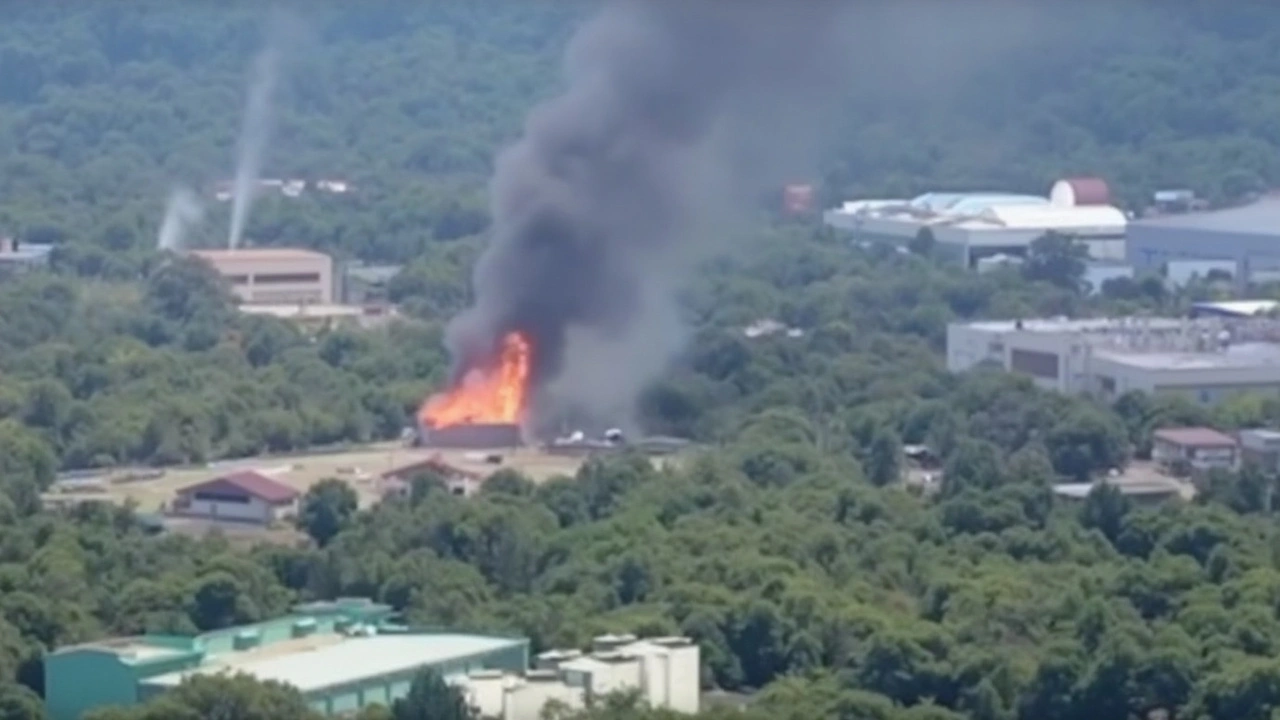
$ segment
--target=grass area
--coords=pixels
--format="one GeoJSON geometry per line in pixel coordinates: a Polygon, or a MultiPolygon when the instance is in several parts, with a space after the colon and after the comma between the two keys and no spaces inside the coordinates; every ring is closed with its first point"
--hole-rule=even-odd
{"type": "Polygon", "coordinates": [[[239,470],[252,470],[274,478],[303,492],[326,477],[346,480],[357,492],[363,506],[376,502],[380,496],[379,476],[387,471],[429,458],[438,453],[448,463],[462,469],[488,473],[504,468],[515,469],[539,483],[557,475],[573,475],[583,462],[582,458],[555,456],[533,448],[510,451],[493,451],[504,459],[501,464],[485,463],[486,452],[437,450],[405,447],[398,443],[388,443],[340,453],[322,453],[281,457],[263,457],[217,463],[202,467],[166,469],[161,477],[142,479],[128,479],[131,473],[124,470],[106,475],[100,482],[85,483],[51,491],[45,497],[52,502],[71,502],[88,499],[104,499],[114,502],[134,501],[141,512],[156,512],[173,499],[178,489],[239,470]]]}

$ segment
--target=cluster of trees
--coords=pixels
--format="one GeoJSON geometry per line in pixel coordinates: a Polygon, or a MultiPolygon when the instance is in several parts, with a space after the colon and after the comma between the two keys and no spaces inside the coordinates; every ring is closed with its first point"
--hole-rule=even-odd
{"type": "MultiPolygon", "coordinates": [[[[381,331],[304,334],[278,320],[237,315],[225,289],[202,265],[153,253],[161,202],[174,180],[204,186],[229,175],[247,61],[260,45],[261,18],[254,9],[138,4],[12,8],[0,30],[0,232],[58,245],[53,272],[6,279],[0,291],[0,718],[41,719],[42,651],[111,634],[202,631],[275,615],[304,599],[359,594],[389,602],[416,623],[527,633],[536,649],[581,644],[598,632],[687,633],[702,645],[706,686],[753,694],[750,707],[707,710],[712,718],[928,720],[1129,720],[1158,711],[1210,720],[1266,719],[1280,704],[1280,548],[1274,532],[1274,477],[1220,476],[1198,502],[1143,509],[1106,490],[1075,506],[1054,498],[1051,483],[1101,474],[1147,451],[1152,428],[1180,423],[1232,427],[1280,423],[1280,400],[1253,396],[1208,411],[1177,399],[1126,396],[1112,406],[1047,394],[1020,379],[996,374],[946,375],[938,356],[955,319],[1178,310],[1213,287],[1174,292],[1145,279],[1082,293],[1079,260],[1061,239],[1045,238],[1022,268],[974,276],[941,265],[920,242],[909,252],[855,247],[807,222],[766,224],[740,238],[731,257],[712,262],[684,298],[693,338],[676,368],[644,397],[642,413],[650,430],[696,437],[707,450],[661,468],[638,456],[593,461],[574,476],[538,485],[504,472],[474,500],[455,498],[424,477],[406,500],[358,512],[340,482],[322,483],[305,499],[300,521],[316,541],[303,547],[239,547],[223,539],[147,534],[128,509],[87,504],[59,514],[41,509],[38,495],[59,470],[130,463],[178,463],[396,436],[447,366],[441,321],[468,303],[467,272],[487,221],[483,189],[495,148],[518,131],[524,109],[554,87],[558,53],[585,7],[570,3],[433,3],[411,8],[311,7],[286,72],[266,175],[350,179],[353,195],[262,199],[248,236],[264,243],[302,244],[372,261],[408,262],[389,290],[414,318],[381,331]],[[938,493],[918,496],[900,483],[903,444],[927,443],[943,460],[938,493]],[[740,329],[768,317],[805,333],[749,339],[740,329]]],[[[848,43],[880,60],[849,75],[856,101],[822,175],[831,196],[986,186],[1038,191],[1059,174],[1103,173],[1133,205],[1160,184],[1187,185],[1226,200],[1280,177],[1273,96],[1276,26],[1258,3],[1162,5],[1138,1],[1089,7],[1023,2],[1021,10],[887,8],[848,43]],[[967,42],[900,42],[899,26],[927,39],[934,27],[967,42]]],[[[243,679],[204,679],[137,709],[104,711],[98,720],[311,718],[296,692],[243,679]]],[[[430,715],[414,702],[366,714],[366,719],[440,717],[451,704],[428,677],[430,715]]],[[[583,720],[663,718],[622,700],[582,713],[583,720]]],[[[219,243],[226,218],[216,211],[194,240],[219,243]]]]}
{"type": "MultiPolygon", "coordinates": [[[[1231,199],[1280,181],[1273,91],[1275,27],[1258,3],[1185,4],[1174,10],[1146,0],[1082,7],[1049,2],[943,7],[925,1],[862,9],[848,27],[842,96],[829,107],[832,149],[812,174],[828,200],[944,189],[998,188],[1042,193],[1056,177],[1080,173],[1108,177],[1123,203],[1140,208],[1154,188],[1188,186],[1214,199],[1231,199]]],[[[485,188],[496,149],[517,135],[527,108],[556,89],[564,44],[592,4],[495,2],[481,8],[452,4],[306,8],[285,38],[282,74],[273,114],[278,128],[262,162],[266,177],[339,178],[353,182],[356,192],[344,196],[262,197],[246,235],[260,244],[303,244],[369,260],[410,262],[436,244],[477,235],[487,224],[485,188]]],[[[196,10],[148,0],[125,6],[78,4],[55,13],[31,4],[15,8],[0,32],[0,230],[60,246],[59,263],[78,272],[129,277],[153,248],[165,198],[175,182],[208,192],[215,181],[230,179],[252,55],[274,38],[264,10],[251,4],[196,10]]],[[[217,204],[193,242],[224,243],[227,209],[217,204]]]]}
{"type": "MultiPolygon", "coordinates": [[[[1103,473],[1142,451],[1153,426],[1204,422],[1224,427],[1280,421],[1280,401],[1248,397],[1211,411],[1174,399],[1127,396],[1113,406],[1041,392],[1024,379],[997,373],[948,376],[938,355],[947,321],[979,315],[1106,311],[1117,301],[1011,272],[962,274],[924,257],[878,248],[855,250],[820,228],[780,224],[708,272],[686,300],[698,334],[678,366],[644,401],[651,426],[707,440],[708,450],[660,468],[640,456],[593,461],[574,476],[536,485],[511,472],[497,476],[473,499],[456,498],[425,477],[405,500],[358,512],[340,482],[322,483],[303,500],[301,522],[318,541],[306,547],[237,547],[224,539],[148,535],[127,510],[89,504],[58,515],[31,503],[30,486],[72,457],[87,417],[112,430],[139,414],[180,407],[206,420],[179,428],[175,448],[218,442],[221,416],[257,450],[272,437],[251,421],[259,413],[291,412],[296,421],[333,411],[333,397],[350,398],[352,412],[396,426],[420,396],[420,380],[444,368],[439,325],[421,321],[369,334],[335,332],[310,340],[273,321],[239,318],[225,306],[225,290],[200,266],[174,260],[156,264],[139,288],[31,275],[13,286],[26,312],[0,321],[0,337],[29,332],[0,352],[10,409],[0,517],[0,673],[14,682],[0,700],[24,708],[41,689],[39,656],[47,648],[117,633],[198,631],[270,617],[307,598],[362,594],[390,603],[415,623],[527,634],[536,649],[580,645],[599,632],[685,633],[702,645],[706,686],[755,694],[750,708],[708,711],[733,717],[966,718],[973,720],[1141,716],[1150,711],[1235,720],[1280,706],[1271,690],[1280,635],[1280,556],[1272,528],[1272,478],[1222,477],[1201,502],[1143,509],[1103,491],[1076,507],[1054,498],[1051,483],[1103,473]],[[903,443],[927,443],[943,458],[943,480],[936,495],[918,496],[900,483],[903,443]],[[742,326],[765,316],[804,328],[804,336],[745,337],[742,326]],[[386,384],[414,389],[393,411],[365,395],[388,392],[386,384]]],[[[161,415],[141,438],[175,432],[173,415],[161,415]]],[[[640,708],[592,710],[600,718],[647,717],[640,708]]],[[[414,297],[434,297],[429,272],[413,288],[414,297]]],[[[1171,296],[1133,301],[1155,308],[1181,302],[1171,296]]],[[[360,437],[338,430],[314,441],[360,437]]]]}

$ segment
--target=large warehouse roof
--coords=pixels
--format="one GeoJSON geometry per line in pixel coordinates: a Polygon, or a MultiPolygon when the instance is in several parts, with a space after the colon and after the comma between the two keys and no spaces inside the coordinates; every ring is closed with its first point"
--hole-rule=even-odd
{"type": "Polygon", "coordinates": [[[272,261],[328,259],[327,255],[316,251],[298,248],[262,248],[212,249],[198,249],[189,251],[190,255],[201,258],[212,263],[230,260],[255,260],[272,261]]]}
{"type": "Polygon", "coordinates": [[[1134,221],[1135,226],[1181,228],[1188,229],[1264,235],[1273,235],[1280,234],[1280,199],[1267,198],[1245,206],[1212,211],[1157,216],[1134,221]]]}
{"type": "Polygon", "coordinates": [[[457,634],[425,634],[408,633],[358,637],[334,635],[317,636],[267,645],[256,651],[235,652],[192,670],[169,673],[148,679],[145,683],[163,686],[176,686],[192,674],[243,673],[262,681],[276,681],[294,686],[304,693],[371,678],[410,671],[420,667],[462,660],[476,655],[523,645],[525,641],[498,637],[457,634]]]}
{"type": "Polygon", "coordinates": [[[990,226],[1012,229],[1061,229],[1065,230],[1104,227],[1126,228],[1128,221],[1123,212],[1112,206],[1099,205],[1091,206],[1074,206],[998,205],[985,210],[977,221],[972,221],[973,227],[990,226]]]}

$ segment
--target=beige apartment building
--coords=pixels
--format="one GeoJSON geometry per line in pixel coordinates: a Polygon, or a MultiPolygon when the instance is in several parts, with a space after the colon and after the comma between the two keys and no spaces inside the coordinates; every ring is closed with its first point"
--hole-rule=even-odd
{"type": "Polygon", "coordinates": [[[331,304],[334,298],[333,259],[327,255],[310,250],[286,248],[245,248],[241,249],[193,250],[190,254],[207,262],[216,272],[227,280],[236,296],[245,304],[331,304]]]}

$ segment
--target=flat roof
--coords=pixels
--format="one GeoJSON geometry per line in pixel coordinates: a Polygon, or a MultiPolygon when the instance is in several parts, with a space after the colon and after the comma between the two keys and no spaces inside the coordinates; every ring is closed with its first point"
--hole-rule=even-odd
{"type": "Polygon", "coordinates": [[[1153,317],[1147,318],[1127,317],[1125,318],[1102,318],[1080,319],[1061,318],[1010,320],[990,320],[962,323],[965,327],[988,332],[1023,332],[1046,333],[1081,332],[1101,332],[1126,328],[1175,329],[1182,327],[1188,322],[1183,319],[1175,318],[1153,317]]]}
{"type": "Polygon", "coordinates": [[[1130,352],[1098,349],[1093,352],[1095,357],[1133,367],[1156,370],[1242,369],[1280,366],[1280,345],[1268,343],[1247,343],[1229,346],[1224,352],[1130,352]]]}
{"type": "Polygon", "coordinates": [[[54,654],[77,651],[96,651],[114,654],[122,661],[127,663],[146,662],[161,658],[178,656],[187,654],[190,650],[156,643],[143,636],[111,638],[58,648],[49,653],[54,654]]]}
{"type": "Polygon", "coordinates": [[[368,314],[363,306],[335,304],[270,304],[242,303],[238,308],[242,313],[260,315],[267,315],[284,319],[356,317],[368,314]]]}
{"type": "Polygon", "coordinates": [[[1161,228],[1193,229],[1274,236],[1280,236],[1280,198],[1265,198],[1248,205],[1218,210],[1164,215],[1145,218],[1132,222],[1130,226],[1161,228]]]}
{"type": "Polygon", "coordinates": [[[328,255],[317,251],[299,248],[247,248],[223,249],[194,249],[187,252],[191,255],[213,262],[224,260],[242,259],[273,260],[306,259],[329,259],[328,255]]]}
{"type": "Polygon", "coordinates": [[[261,681],[274,681],[292,685],[304,693],[375,677],[410,671],[423,666],[439,664],[475,655],[519,646],[526,641],[518,639],[459,634],[425,634],[408,633],[356,637],[328,634],[269,644],[259,649],[222,654],[196,669],[170,673],[147,679],[145,684],[173,686],[194,675],[245,673],[261,681]]]}
{"type": "Polygon", "coordinates": [[[1244,316],[1251,316],[1270,313],[1280,307],[1280,301],[1265,299],[1260,300],[1243,300],[1199,302],[1193,304],[1192,309],[1197,310],[1214,311],[1229,314],[1244,316]]]}

